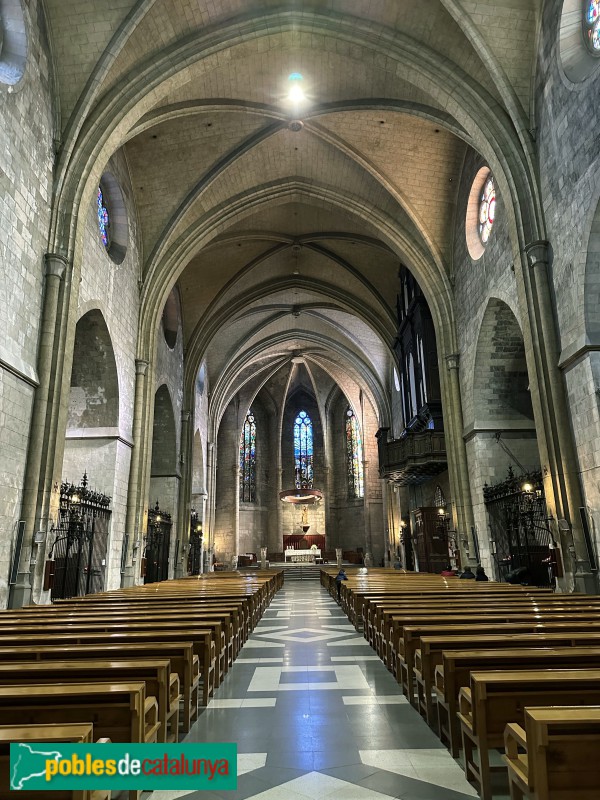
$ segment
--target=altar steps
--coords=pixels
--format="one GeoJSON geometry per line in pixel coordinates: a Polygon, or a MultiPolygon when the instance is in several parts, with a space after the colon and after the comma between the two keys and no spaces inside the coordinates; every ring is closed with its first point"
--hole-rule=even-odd
{"type": "Polygon", "coordinates": [[[285,582],[292,581],[308,580],[315,581],[320,581],[320,572],[322,565],[308,562],[298,563],[287,563],[283,564],[271,564],[271,567],[280,568],[284,571],[284,578],[285,582]]]}

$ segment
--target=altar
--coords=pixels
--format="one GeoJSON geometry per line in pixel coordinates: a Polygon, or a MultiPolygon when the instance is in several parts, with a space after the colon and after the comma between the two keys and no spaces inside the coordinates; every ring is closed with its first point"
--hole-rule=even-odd
{"type": "Polygon", "coordinates": [[[287,549],[284,551],[285,561],[289,561],[293,563],[311,562],[314,563],[318,560],[322,560],[322,552],[320,548],[314,549],[287,549]]]}

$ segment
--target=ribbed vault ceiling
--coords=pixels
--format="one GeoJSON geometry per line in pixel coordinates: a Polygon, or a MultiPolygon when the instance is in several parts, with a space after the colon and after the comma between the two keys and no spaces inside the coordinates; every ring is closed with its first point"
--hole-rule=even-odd
{"type": "MultiPolygon", "coordinates": [[[[414,270],[428,295],[437,325],[451,327],[448,306],[457,187],[467,147],[486,148],[473,134],[495,117],[516,145],[529,126],[530,78],[534,56],[539,0],[327,0],[288,0],[118,0],[99,6],[82,1],[46,0],[62,117],[64,171],[108,107],[121,126],[111,149],[123,148],[130,170],[143,258],[144,295],[164,297],[177,279],[181,290],[185,345],[190,375],[206,359],[217,417],[236,391],[255,391],[298,354],[352,396],[360,387],[368,392],[384,423],[391,370],[398,268],[402,262],[414,270]],[[303,130],[295,133],[287,127],[294,114],[285,100],[288,74],[301,71],[309,101],[302,110],[303,130]],[[128,93],[146,81],[149,89],[137,106],[128,106],[128,93]]],[[[159,309],[146,310],[158,320],[159,309]]]]}

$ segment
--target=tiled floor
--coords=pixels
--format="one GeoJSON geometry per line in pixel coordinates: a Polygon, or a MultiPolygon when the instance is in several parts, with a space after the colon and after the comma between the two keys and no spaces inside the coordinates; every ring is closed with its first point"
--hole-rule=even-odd
{"type": "Polygon", "coordinates": [[[327,798],[331,800],[463,800],[478,796],[465,780],[462,770],[402,695],[394,679],[324,590],[315,582],[288,584],[275,598],[210,705],[195,724],[186,741],[238,742],[238,789],[234,792],[154,792],[151,800],[203,800],[256,798],[262,800],[301,800],[327,798]]]}

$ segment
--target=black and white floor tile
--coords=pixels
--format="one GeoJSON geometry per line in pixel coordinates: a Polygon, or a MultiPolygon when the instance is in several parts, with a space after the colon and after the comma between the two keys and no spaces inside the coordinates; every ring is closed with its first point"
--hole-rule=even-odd
{"type": "Polygon", "coordinates": [[[337,605],[316,582],[289,584],[276,596],[208,708],[204,710],[185,741],[238,742],[238,789],[234,792],[153,792],[150,800],[246,800],[321,800],[467,800],[478,795],[465,779],[462,769],[403,696],[400,688],[361,635],[357,633],[337,605]]]}

